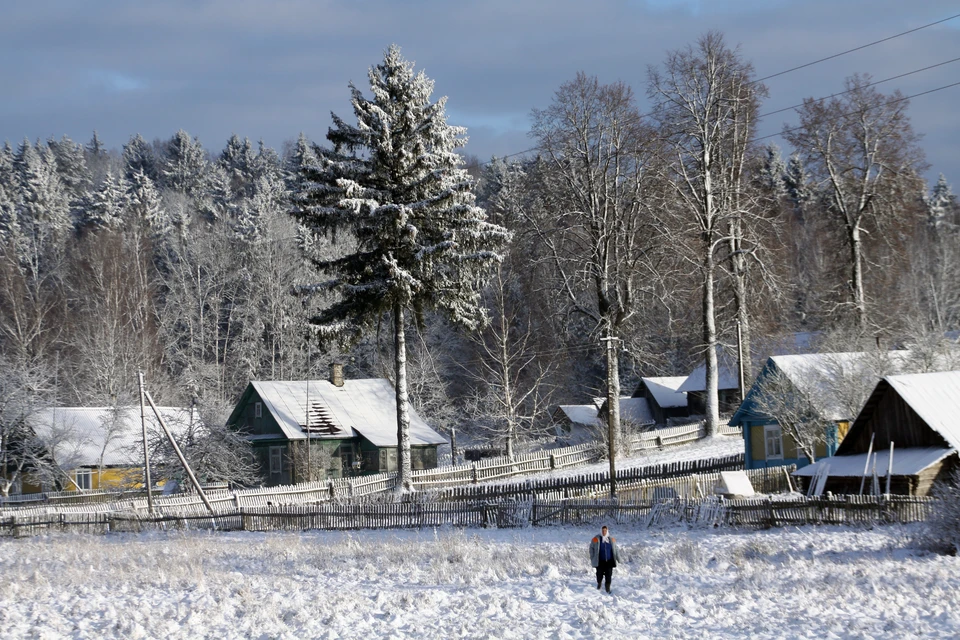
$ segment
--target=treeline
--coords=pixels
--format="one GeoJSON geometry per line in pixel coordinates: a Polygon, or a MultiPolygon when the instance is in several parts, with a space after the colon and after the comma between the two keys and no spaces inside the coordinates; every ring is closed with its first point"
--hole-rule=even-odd
{"type": "MultiPolygon", "coordinates": [[[[783,131],[791,147],[784,151],[754,141],[766,91],[754,78],[753,67],[712,32],[650,70],[646,93],[653,108],[641,115],[632,88],[622,83],[604,85],[583,73],[559,88],[551,104],[532,112],[535,157],[516,161],[469,162],[478,200],[493,221],[514,232],[500,269],[486,284],[489,327],[470,336],[429,315],[410,322],[410,390],[417,407],[442,428],[464,425],[497,441],[506,431],[531,434],[545,423],[549,404],[587,402],[613,385],[627,393],[640,375],[685,374],[718,352],[735,355],[738,332],[745,347],[747,372],[772,351],[797,349],[797,332],[838,350],[904,344],[960,328],[960,209],[945,179],[928,190],[921,176],[927,168],[902,95],[879,93],[866,75],[848,78],[844,93],[828,100],[809,99],[799,109],[799,126],[783,131]]],[[[348,376],[390,376],[391,339],[372,335],[350,348],[321,343],[309,323],[330,302],[315,266],[352,241],[307,233],[290,214],[308,203],[321,152],[302,136],[279,153],[234,135],[218,153],[183,131],[151,143],[136,135],[120,150],[106,150],[95,135],[86,145],[65,138],[5,145],[0,152],[0,376],[14,377],[44,402],[105,407],[134,401],[138,369],[163,403],[229,407],[250,379],[325,378],[330,360],[344,361],[348,376]]]]}

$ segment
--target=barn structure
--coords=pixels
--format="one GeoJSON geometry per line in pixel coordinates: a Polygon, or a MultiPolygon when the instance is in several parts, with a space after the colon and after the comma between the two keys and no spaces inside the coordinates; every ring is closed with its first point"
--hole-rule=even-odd
{"type": "Polygon", "coordinates": [[[636,389],[633,394],[633,398],[642,398],[646,400],[652,417],[656,424],[666,424],[672,418],[687,418],[690,414],[686,393],[678,390],[688,377],[682,376],[676,377],[642,377],[636,389]]]}
{"type": "MultiPolygon", "coordinates": [[[[269,486],[348,475],[367,474],[397,470],[398,454],[397,408],[394,388],[387,379],[344,379],[341,365],[333,365],[330,380],[290,381],[250,381],[228,421],[230,426],[241,431],[252,446],[269,486]]],[[[435,431],[410,407],[410,432],[411,462],[413,470],[435,468],[437,464],[437,447],[448,441],[435,431]]]]}
{"type": "Polygon", "coordinates": [[[886,376],[879,382],[832,458],[821,460],[794,473],[800,478],[809,478],[824,472],[827,478],[822,490],[837,493],[858,493],[863,485],[870,491],[875,470],[881,491],[885,491],[887,473],[893,443],[890,493],[923,496],[929,495],[935,482],[947,479],[958,466],[957,452],[960,448],[960,371],[886,376]],[[869,478],[864,482],[864,471],[869,478]]]}

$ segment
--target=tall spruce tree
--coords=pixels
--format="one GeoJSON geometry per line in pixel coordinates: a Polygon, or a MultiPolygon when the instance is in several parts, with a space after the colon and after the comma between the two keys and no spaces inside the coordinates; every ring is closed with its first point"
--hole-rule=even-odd
{"type": "Polygon", "coordinates": [[[466,144],[465,129],[446,124],[445,97],[430,103],[434,83],[402,57],[399,47],[392,45],[385,53],[383,62],[368,71],[373,99],[366,98],[352,83],[350,87],[357,126],[349,125],[333,113],[333,125],[327,136],[334,149],[319,149],[320,163],[310,178],[316,184],[307,205],[294,213],[314,232],[335,234],[339,230],[351,234],[351,252],[331,260],[313,259],[317,269],[332,276],[330,286],[340,299],[312,320],[322,338],[354,339],[389,313],[393,318],[398,432],[398,489],[412,490],[404,317],[411,310],[419,320],[427,309],[438,310],[462,327],[474,328],[486,321],[478,287],[484,273],[502,258],[496,251],[509,241],[509,231],[487,221],[484,210],[474,205],[473,185],[456,150],[466,144]]]}

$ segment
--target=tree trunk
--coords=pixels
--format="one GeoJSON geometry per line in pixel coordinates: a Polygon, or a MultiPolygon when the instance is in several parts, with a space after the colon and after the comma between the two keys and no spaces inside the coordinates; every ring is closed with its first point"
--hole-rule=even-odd
{"type": "Polygon", "coordinates": [[[406,492],[413,491],[410,449],[410,424],[408,396],[406,374],[406,356],[403,307],[398,303],[394,305],[395,370],[396,384],[395,388],[397,411],[398,439],[398,470],[397,485],[398,491],[406,492]]]}
{"type": "MultiPolygon", "coordinates": [[[[730,252],[730,266],[734,281],[733,292],[737,319],[739,326],[738,340],[740,349],[738,353],[738,364],[742,371],[744,384],[748,384],[752,377],[752,365],[750,343],[750,322],[747,279],[747,261],[743,254],[742,221],[736,220],[731,226],[731,238],[729,242],[730,252]]],[[[741,402],[746,390],[741,388],[741,402]]]]}
{"type": "Polygon", "coordinates": [[[862,332],[866,328],[867,320],[863,283],[862,250],[859,225],[855,225],[850,230],[849,236],[852,266],[851,282],[853,302],[855,307],[857,328],[862,332]]]}
{"type": "Polygon", "coordinates": [[[704,257],[703,323],[703,336],[706,349],[705,360],[705,413],[707,436],[712,437],[717,435],[719,422],[719,402],[718,385],[719,379],[714,294],[715,259],[709,245],[704,257]]]}
{"type": "Polygon", "coordinates": [[[616,497],[616,447],[620,432],[620,416],[619,397],[620,393],[617,342],[613,329],[608,327],[606,340],[607,396],[608,413],[607,417],[608,437],[608,449],[610,480],[610,497],[616,497]]]}

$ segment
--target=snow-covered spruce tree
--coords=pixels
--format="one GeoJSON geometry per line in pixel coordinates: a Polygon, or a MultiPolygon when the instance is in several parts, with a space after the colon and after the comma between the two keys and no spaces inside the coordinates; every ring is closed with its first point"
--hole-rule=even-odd
{"type": "Polygon", "coordinates": [[[509,231],[487,221],[484,210],[475,206],[471,182],[455,150],[465,144],[465,128],[448,125],[444,111],[446,98],[430,103],[434,83],[402,57],[399,47],[392,45],[385,53],[383,62],[368,71],[373,99],[368,99],[351,83],[352,103],[357,125],[350,125],[334,114],[328,137],[334,149],[318,149],[320,164],[312,170],[310,197],[295,212],[300,221],[318,234],[344,230],[352,235],[350,253],[331,260],[313,259],[318,270],[332,276],[329,285],[339,299],[312,320],[321,339],[354,340],[386,314],[392,314],[395,346],[395,382],[398,425],[398,489],[412,490],[406,369],[405,316],[411,310],[419,320],[426,309],[436,309],[459,325],[474,329],[486,320],[478,289],[485,271],[502,259],[497,251],[509,241],[509,231]]]}

